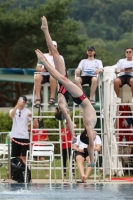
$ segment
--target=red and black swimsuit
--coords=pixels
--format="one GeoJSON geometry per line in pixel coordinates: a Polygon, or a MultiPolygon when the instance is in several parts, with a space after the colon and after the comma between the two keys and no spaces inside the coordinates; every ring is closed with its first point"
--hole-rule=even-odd
{"type": "Polygon", "coordinates": [[[68,103],[69,99],[69,94],[68,90],[64,87],[64,84],[63,86],[60,82],[59,85],[60,87],[58,93],[59,93],[63,94],[65,98],[67,103],[68,103]]]}
{"type": "Polygon", "coordinates": [[[76,97],[72,97],[74,102],[77,104],[81,104],[84,99],[87,98],[86,94],[84,93],[79,97],[74,98],[76,97]]]}
{"type": "MultiPolygon", "coordinates": [[[[69,93],[67,89],[66,89],[64,85],[59,82],[59,86],[60,86],[58,93],[59,93],[63,94],[65,98],[67,103],[69,102],[69,93]]],[[[66,74],[65,77],[68,78],[67,72],[66,70],[66,74]]]]}

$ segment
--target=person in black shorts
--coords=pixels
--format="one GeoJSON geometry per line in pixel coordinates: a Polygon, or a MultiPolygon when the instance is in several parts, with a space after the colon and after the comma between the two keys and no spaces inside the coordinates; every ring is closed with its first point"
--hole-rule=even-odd
{"type": "Polygon", "coordinates": [[[13,122],[11,131],[11,135],[10,135],[12,143],[12,151],[11,156],[13,157],[17,157],[21,158],[24,163],[26,163],[26,153],[28,149],[29,151],[29,139],[28,126],[28,122],[31,121],[31,111],[26,108],[25,107],[26,101],[27,103],[27,99],[25,96],[21,96],[18,101],[16,105],[12,110],[11,108],[9,115],[11,119],[12,117],[13,122]]]}
{"type": "MultiPolygon", "coordinates": [[[[85,129],[80,136],[79,134],[77,137],[77,140],[75,144],[74,143],[72,147],[75,151],[75,159],[77,163],[78,168],[81,175],[81,182],[86,182],[86,180],[88,177],[92,169],[91,167],[87,167],[85,171],[84,166],[83,164],[85,160],[89,166],[90,162],[90,158],[87,150],[89,142],[87,135],[87,133],[85,129]]],[[[93,131],[94,149],[96,151],[100,151],[101,149],[101,140],[99,136],[98,136],[96,131],[93,131]]]]}
{"type": "MultiPolygon", "coordinates": [[[[83,121],[85,128],[86,128],[90,143],[89,142],[88,149],[89,153],[91,162],[90,165],[94,167],[94,152],[93,135],[93,131],[94,127],[96,124],[97,118],[95,109],[93,108],[90,102],[83,93],[83,91],[76,85],[69,80],[66,76],[66,71],[65,66],[60,57],[58,51],[54,46],[48,30],[48,27],[46,18],[43,15],[42,20],[42,24],[41,28],[44,32],[48,48],[49,48],[52,53],[53,56],[56,69],[53,68],[48,61],[44,56],[40,50],[35,50],[37,56],[40,61],[44,64],[46,69],[49,71],[50,75],[63,85],[66,90],[71,94],[73,98],[80,98],[81,96],[81,104],[80,104],[83,110],[83,121]]],[[[58,93],[58,106],[60,114],[62,120],[64,119],[67,121],[69,130],[72,135],[72,136],[74,140],[74,128],[70,116],[68,112],[68,106],[65,98],[63,94],[62,93],[58,93]]]]}
{"type": "Polygon", "coordinates": [[[89,97],[91,104],[95,104],[95,102],[93,98],[96,90],[98,81],[98,77],[97,75],[103,71],[103,66],[102,61],[95,58],[96,56],[96,51],[94,47],[95,46],[88,46],[86,50],[87,59],[82,59],[79,64],[76,70],[75,71],[75,84],[82,89],[82,85],[87,84],[89,84],[90,88],[90,92],[89,97]]]}
{"type": "Polygon", "coordinates": [[[116,104],[117,103],[121,103],[120,90],[120,89],[123,85],[127,84],[131,87],[131,91],[132,95],[131,103],[133,103],[133,48],[129,47],[127,49],[126,47],[125,54],[126,58],[121,59],[117,62],[115,72],[119,74],[118,75],[116,79],[114,81],[114,89],[117,96],[116,104]]]}
{"type": "MultiPolygon", "coordinates": [[[[55,102],[55,97],[57,85],[57,81],[51,76],[50,75],[48,71],[46,70],[44,65],[38,60],[36,68],[37,73],[36,71],[34,78],[35,90],[36,96],[35,105],[38,109],[40,107],[41,103],[41,95],[40,97],[41,91],[41,85],[46,83],[50,83],[50,97],[49,104],[54,104],[55,102]]],[[[48,53],[44,53],[44,55],[53,67],[55,67],[54,61],[53,58],[52,51],[51,53],[50,49],[48,53]]],[[[56,41],[52,41],[52,42],[56,49],[57,47],[57,43],[56,41]]],[[[61,58],[64,63],[64,58],[60,55],[61,58]]]]}

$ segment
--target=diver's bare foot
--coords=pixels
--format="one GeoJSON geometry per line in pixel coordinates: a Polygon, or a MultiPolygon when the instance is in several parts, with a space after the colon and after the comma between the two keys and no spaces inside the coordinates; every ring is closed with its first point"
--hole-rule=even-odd
{"type": "Polygon", "coordinates": [[[87,176],[85,176],[84,182],[86,182],[87,176]]]}
{"type": "Polygon", "coordinates": [[[43,64],[47,64],[48,62],[46,58],[43,54],[38,48],[36,51],[35,49],[35,52],[40,63],[42,62],[43,64]]]}
{"type": "Polygon", "coordinates": [[[41,19],[42,21],[41,30],[43,31],[47,29],[48,27],[46,16],[45,18],[44,15],[41,19]]]}
{"type": "Polygon", "coordinates": [[[84,174],[82,177],[82,182],[85,183],[86,181],[86,176],[84,174]]]}

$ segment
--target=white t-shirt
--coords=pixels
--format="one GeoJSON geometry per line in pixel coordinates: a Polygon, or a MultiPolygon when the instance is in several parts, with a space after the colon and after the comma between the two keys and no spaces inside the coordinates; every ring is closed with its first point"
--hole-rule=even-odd
{"type": "MultiPolygon", "coordinates": [[[[12,117],[13,122],[12,126],[11,133],[10,137],[13,138],[28,139],[29,139],[28,126],[28,122],[31,121],[31,118],[27,115],[31,114],[31,111],[26,108],[24,108],[21,110],[17,109],[15,114],[13,118],[12,117]]],[[[11,111],[14,109],[11,109],[10,112],[11,114],[11,111]]]]}
{"type": "MultiPolygon", "coordinates": [[[[133,60],[129,61],[125,58],[124,59],[120,59],[117,63],[116,65],[117,71],[120,71],[121,69],[132,68],[133,70],[133,60]]],[[[133,72],[121,72],[117,75],[119,76],[128,75],[133,76],[133,72]]]]}
{"type": "MultiPolygon", "coordinates": [[[[49,55],[49,53],[45,53],[44,55],[50,64],[55,68],[54,59],[53,61],[53,56],[49,55]]],[[[42,63],[38,61],[37,66],[41,66],[41,68],[45,68],[45,67],[42,63]]],[[[49,72],[40,72],[40,74],[42,74],[44,76],[49,75],[49,72]]],[[[64,59],[63,56],[60,55],[60,56],[64,63],[64,59]]]]}
{"type": "MultiPolygon", "coordinates": [[[[83,149],[88,147],[88,145],[83,143],[82,141],[81,143],[80,136],[79,134],[77,137],[77,142],[75,144],[79,147],[77,148],[83,149]]],[[[101,144],[101,139],[98,134],[97,136],[96,134],[96,137],[94,141],[94,147],[98,144],[102,145],[101,144]]]]}
{"type": "Polygon", "coordinates": [[[82,59],[78,66],[79,69],[80,67],[81,72],[81,76],[96,76],[98,75],[94,74],[95,70],[98,69],[103,69],[103,65],[101,60],[96,59],[92,60],[87,59],[83,59],[83,61],[82,59]]]}

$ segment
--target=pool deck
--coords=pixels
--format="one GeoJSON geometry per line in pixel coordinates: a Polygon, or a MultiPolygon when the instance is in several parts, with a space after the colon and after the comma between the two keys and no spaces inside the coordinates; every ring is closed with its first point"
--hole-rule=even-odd
{"type": "MultiPolygon", "coordinates": [[[[116,183],[119,184],[133,184],[133,178],[130,180],[115,180],[109,181],[108,179],[102,180],[98,181],[100,180],[96,180],[96,181],[95,183],[93,179],[88,179],[85,184],[113,184],[111,183],[116,184],[116,183]]],[[[43,184],[47,184],[49,183],[49,179],[32,179],[32,182],[30,183],[35,183],[40,184],[38,183],[43,184]]],[[[63,184],[61,183],[66,184],[64,183],[68,184],[71,182],[67,179],[63,181],[60,179],[56,179],[56,182],[53,178],[51,181],[51,183],[55,184],[53,183],[58,183],[63,184]]],[[[2,179],[1,178],[0,183],[16,183],[18,182],[11,179],[2,179]]],[[[72,183],[75,184],[76,182],[74,179],[72,183]]],[[[80,183],[78,184],[83,184],[81,183],[80,183]]]]}

